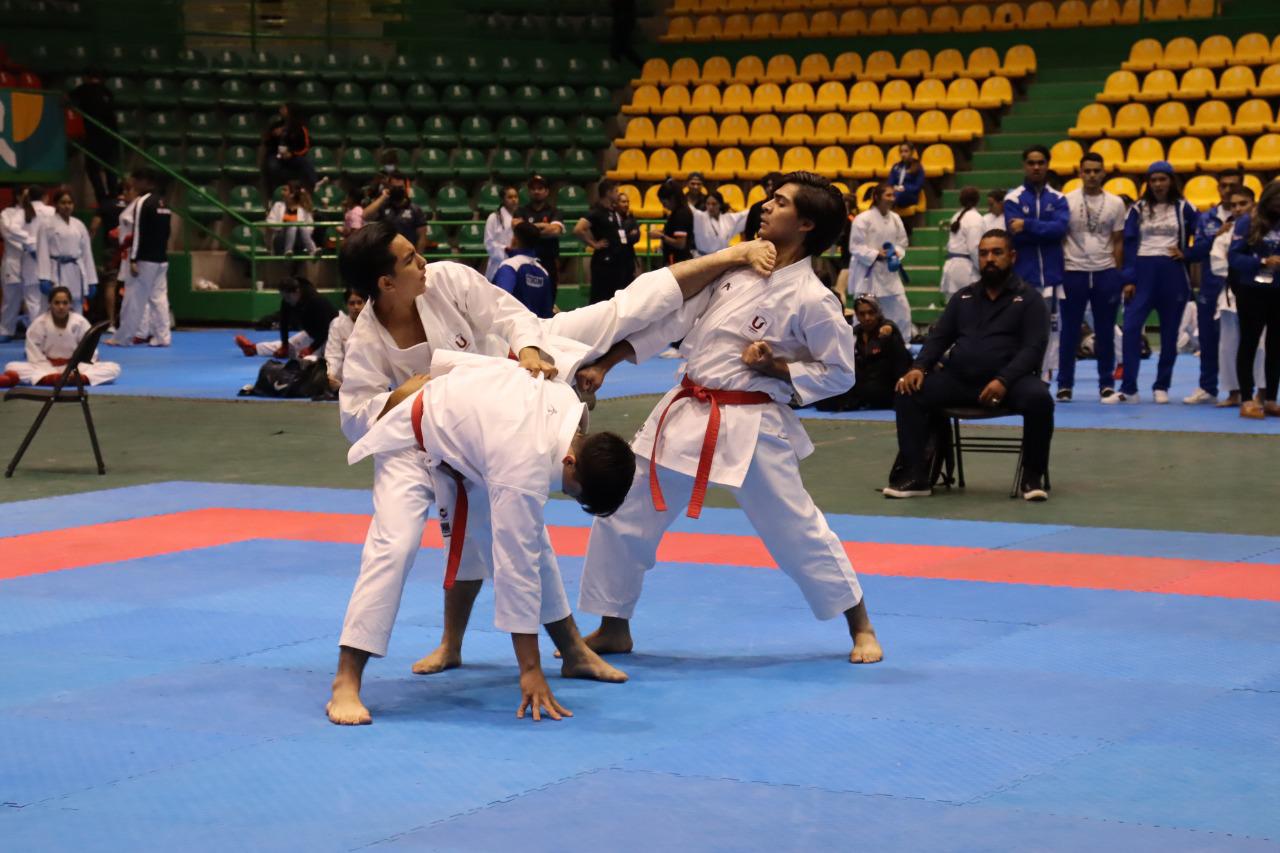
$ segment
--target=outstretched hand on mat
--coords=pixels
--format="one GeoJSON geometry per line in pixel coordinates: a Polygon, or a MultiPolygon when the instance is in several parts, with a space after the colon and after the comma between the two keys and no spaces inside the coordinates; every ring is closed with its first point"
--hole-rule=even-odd
{"type": "Polygon", "coordinates": [[[572,712],[560,705],[555,698],[540,669],[523,672],[520,679],[522,701],[516,717],[524,719],[526,710],[530,710],[534,721],[541,721],[543,712],[554,721],[573,716],[572,712]]]}

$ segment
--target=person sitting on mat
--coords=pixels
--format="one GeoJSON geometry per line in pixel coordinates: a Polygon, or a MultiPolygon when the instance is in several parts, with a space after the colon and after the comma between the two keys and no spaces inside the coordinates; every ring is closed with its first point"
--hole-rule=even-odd
{"type": "Polygon", "coordinates": [[[883,315],[877,300],[873,296],[861,295],[854,300],[854,314],[857,324],[854,328],[855,344],[855,385],[845,393],[817,402],[815,408],[822,411],[845,411],[887,409],[893,408],[895,383],[911,366],[911,354],[899,329],[883,315]]]}
{"type": "Polygon", "coordinates": [[[985,234],[979,244],[980,280],[954,294],[927,338],[911,369],[897,382],[896,415],[901,471],[882,492],[888,498],[909,498],[932,494],[926,448],[934,417],[946,407],[1002,408],[1024,415],[1022,495],[1028,501],[1045,501],[1048,496],[1044,483],[1053,428],[1054,401],[1039,372],[1049,340],[1049,316],[1043,295],[1013,271],[1016,254],[1010,234],[995,228],[985,234]]]}
{"type": "MultiPolygon", "coordinates": [[[[64,286],[55,286],[50,293],[50,306],[48,311],[36,318],[26,332],[25,345],[26,360],[9,362],[0,378],[0,387],[8,387],[19,383],[54,386],[64,371],[65,366],[91,325],[83,315],[72,311],[72,297],[70,289],[64,286]]],[[[85,384],[96,385],[111,383],[121,374],[120,364],[97,360],[96,350],[92,361],[79,364],[78,371],[85,384]]],[[[76,382],[73,376],[69,384],[76,382]]]]}
{"type": "Polygon", "coordinates": [[[301,276],[284,278],[277,286],[281,295],[281,308],[279,318],[280,342],[264,341],[255,343],[242,335],[235,336],[235,343],[247,357],[262,356],[281,358],[305,358],[324,351],[331,323],[338,311],[328,299],[320,295],[309,280],[301,276]],[[300,330],[291,336],[289,332],[293,327],[300,330]]]}

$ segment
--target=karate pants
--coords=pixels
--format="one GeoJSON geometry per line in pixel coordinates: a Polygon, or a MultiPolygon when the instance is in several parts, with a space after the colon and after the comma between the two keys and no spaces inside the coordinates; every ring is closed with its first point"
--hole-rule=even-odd
{"type": "MultiPolygon", "coordinates": [[[[1220,312],[1219,327],[1220,331],[1218,356],[1219,364],[1219,387],[1228,393],[1238,392],[1240,388],[1236,363],[1237,354],[1240,343],[1240,327],[1237,312],[1224,310],[1220,312]]],[[[1260,345],[1253,362],[1253,374],[1255,378],[1263,375],[1264,365],[1265,347],[1260,345]]]]}
{"type": "MultiPolygon", "coordinates": [[[[66,366],[57,366],[46,363],[34,363],[23,361],[15,361],[5,364],[5,372],[13,372],[17,374],[21,383],[34,385],[44,377],[52,373],[62,374],[66,366]]],[[[93,363],[82,363],[78,370],[91,386],[106,384],[115,380],[121,373],[121,366],[115,362],[100,361],[93,363]]]]}
{"type": "Polygon", "coordinates": [[[128,279],[120,313],[119,324],[111,342],[123,346],[131,346],[135,337],[142,337],[150,331],[150,346],[169,346],[171,342],[170,316],[167,289],[167,277],[168,263],[137,261],[138,275],[128,279]]]}
{"type": "Polygon", "coordinates": [[[83,314],[83,302],[87,295],[87,290],[78,263],[65,263],[54,260],[52,263],[54,280],[52,285],[66,287],[70,292],[72,313],[83,314]]]}
{"type": "MultiPolygon", "coordinates": [[[[288,337],[288,351],[286,357],[291,358],[301,358],[301,351],[311,345],[313,339],[304,331],[300,331],[288,337]]],[[[265,357],[274,357],[276,352],[280,345],[279,339],[268,341],[260,341],[255,344],[257,355],[265,357]]]]}
{"type": "Polygon", "coordinates": [[[1223,287],[1223,280],[1209,275],[1207,263],[1202,269],[1200,288],[1196,298],[1200,359],[1199,387],[1211,395],[1216,396],[1219,389],[1220,362],[1219,358],[1220,322],[1217,316],[1217,306],[1223,287]]]}
{"type": "MultiPolygon", "coordinates": [[[[863,591],[843,546],[804,487],[795,453],[786,437],[761,430],[752,462],[740,487],[729,489],[777,564],[800,588],[813,614],[820,620],[832,619],[860,603],[863,591]]],[[[655,565],[657,548],[664,532],[686,509],[693,487],[693,478],[659,465],[658,472],[668,509],[661,513],[654,509],[648,478],[648,460],[637,456],[637,469],[627,500],[614,515],[593,520],[578,601],[578,609],[603,616],[631,619],[640,596],[645,573],[655,565]]]]}
{"type": "Polygon", "coordinates": [[[37,261],[32,255],[24,253],[21,262],[22,296],[27,316],[28,327],[34,319],[47,311],[48,307],[47,299],[41,291],[39,285],[37,261]]]}
{"type": "Polygon", "coordinates": [[[1119,272],[1113,269],[1094,272],[1066,271],[1064,281],[1065,298],[1060,302],[1061,320],[1057,384],[1060,389],[1074,388],[1076,358],[1085,310],[1089,308],[1094,318],[1094,344],[1100,390],[1113,387],[1115,362],[1114,322],[1121,300],[1122,289],[1119,272]]]}
{"type": "Polygon", "coordinates": [[[0,307],[0,336],[13,336],[16,331],[17,321],[24,302],[24,288],[21,281],[5,281],[3,285],[0,307]]]}
{"type": "Polygon", "coordinates": [[[1174,258],[1140,256],[1135,261],[1136,279],[1134,296],[1125,308],[1123,350],[1124,373],[1121,391],[1129,396],[1138,392],[1138,377],[1141,366],[1141,340],[1148,315],[1154,310],[1158,313],[1160,328],[1160,349],[1157,367],[1157,375],[1152,389],[1167,391],[1171,385],[1173,369],[1177,354],[1177,339],[1184,309],[1190,295],[1189,283],[1185,266],[1174,258]]]}

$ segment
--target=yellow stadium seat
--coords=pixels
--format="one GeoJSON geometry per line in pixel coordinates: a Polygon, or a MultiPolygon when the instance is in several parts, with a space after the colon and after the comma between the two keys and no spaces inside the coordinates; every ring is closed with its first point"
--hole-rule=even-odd
{"type": "Polygon", "coordinates": [[[835,145],[845,141],[848,135],[848,126],[843,115],[838,112],[830,112],[822,115],[818,118],[814,130],[812,140],[815,145],[835,145]]]}
{"type": "Polygon", "coordinates": [[[898,32],[898,21],[896,12],[891,8],[882,7],[874,10],[868,19],[866,31],[867,35],[880,36],[898,32]]]}
{"type": "Polygon", "coordinates": [[[730,82],[750,85],[760,81],[765,76],[765,68],[762,59],[755,55],[747,55],[738,59],[730,82]]]}
{"type": "Polygon", "coordinates": [[[646,167],[647,163],[644,151],[637,149],[627,149],[620,152],[618,162],[614,169],[607,171],[606,176],[614,180],[635,180],[638,172],[646,167]]]}
{"type": "Polygon", "coordinates": [[[949,131],[942,136],[942,141],[950,143],[967,143],[983,136],[985,131],[982,115],[977,110],[967,108],[959,110],[951,115],[949,131]]]}
{"type": "Polygon", "coordinates": [[[980,99],[980,91],[977,83],[972,78],[957,78],[948,85],[946,94],[941,103],[942,107],[946,109],[962,109],[971,106],[980,99]]]}
{"type": "Polygon", "coordinates": [[[1142,137],[1130,143],[1125,159],[1118,165],[1120,170],[1129,173],[1145,173],[1152,162],[1165,159],[1163,144],[1157,139],[1150,137],[1142,137]]]}
{"type": "MultiPolygon", "coordinates": [[[[954,154],[950,146],[943,144],[934,144],[929,146],[921,153],[921,164],[927,177],[933,178],[946,176],[954,173],[956,168],[954,154]]],[[[918,210],[923,210],[924,195],[921,194],[921,204],[917,205],[918,210]]]]}
{"type": "Polygon", "coordinates": [[[766,200],[766,194],[764,188],[756,183],[748,192],[746,202],[748,207],[752,206],[759,201],[766,200]]]}
{"type": "Polygon", "coordinates": [[[876,82],[883,82],[895,74],[897,67],[893,54],[886,50],[877,50],[868,55],[860,77],[864,80],[868,80],[876,82]]]}
{"type": "Polygon", "coordinates": [[[881,90],[879,103],[877,108],[884,110],[894,110],[901,109],[914,97],[911,85],[907,80],[895,79],[885,83],[881,90]]]}
{"type": "Polygon", "coordinates": [[[741,36],[729,36],[724,31],[724,24],[719,15],[703,15],[696,20],[694,33],[687,39],[691,41],[709,41],[732,37],[736,38],[741,36]]]}
{"type": "Polygon", "coordinates": [[[1194,120],[1188,125],[1187,132],[1192,135],[1216,137],[1226,132],[1227,126],[1231,123],[1232,117],[1230,110],[1225,102],[1216,100],[1202,102],[1197,108],[1194,120]]]}
{"type": "Polygon", "coordinates": [[[768,146],[775,144],[782,136],[781,122],[777,116],[772,114],[757,115],[751,125],[750,133],[742,139],[742,144],[747,147],[768,146]]]}
{"type": "Polygon", "coordinates": [[[1194,62],[1196,66],[1211,68],[1221,68],[1233,62],[1234,49],[1231,41],[1228,37],[1220,35],[1213,35],[1205,39],[1200,45],[1194,62]]]}
{"type": "Polygon", "coordinates": [[[1260,136],[1254,142],[1251,156],[1243,162],[1244,167],[1255,171],[1271,172],[1280,169],[1280,134],[1271,133],[1260,136]]]}
{"type": "Polygon", "coordinates": [[[709,180],[722,181],[736,179],[746,168],[746,160],[742,151],[737,148],[724,148],[717,153],[712,170],[706,171],[706,176],[709,180]]]}
{"type": "Polygon", "coordinates": [[[1216,138],[1210,148],[1208,158],[1200,163],[1200,167],[1207,170],[1216,171],[1233,168],[1240,168],[1249,158],[1249,154],[1246,144],[1240,136],[1229,135],[1216,138]]]}
{"type": "Polygon", "coordinates": [[[1174,97],[1183,100],[1204,100],[1215,87],[1215,80],[1213,71],[1207,68],[1196,67],[1188,70],[1184,73],[1174,97]]]}
{"type": "Polygon", "coordinates": [[[1000,73],[1007,77],[1019,78],[1034,73],[1037,69],[1037,59],[1032,47],[1024,44],[1012,45],[1006,52],[1001,68],[1000,73]]]}
{"type": "Polygon", "coordinates": [[[1135,43],[1131,48],[1128,60],[1122,63],[1121,68],[1128,71],[1143,72],[1155,69],[1163,58],[1163,44],[1157,40],[1152,38],[1144,38],[1135,43]]]}
{"type": "Polygon", "coordinates": [[[812,116],[802,113],[788,116],[783,126],[781,134],[778,140],[778,144],[791,146],[805,144],[811,141],[815,133],[815,128],[812,116]]]}
{"type": "Polygon", "coordinates": [[[991,10],[985,5],[976,5],[967,5],[961,15],[960,23],[957,27],[957,32],[963,32],[967,33],[988,31],[991,27],[991,10]]]}
{"type": "Polygon", "coordinates": [[[936,6],[931,14],[925,31],[929,33],[949,33],[957,30],[960,25],[960,15],[955,6],[949,5],[936,6]]]}
{"type": "Polygon", "coordinates": [[[1280,62],[1280,35],[1277,35],[1273,40],[1271,45],[1270,52],[1268,56],[1268,61],[1273,63],[1280,62]]]}
{"type": "Polygon", "coordinates": [[[773,38],[781,35],[779,17],[771,13],[760,13],[752,17],[750,27],[746,37],[755,40],[773,38]]]}
{"type": "Polygon", "coordinates": [[[688,125],[685,144],[700,147],[718,144],[719,132],[715,119],[708,115],[698,115],[691,118],[688,125]]]}
{"type": "Polygon", "coordinates": [[[1103,91],[1096,96],[1096,102],[1104,104],[1124,103],[1132,99],[1138,93],[1140,86],[1138,78],[1132,71],[1124,70],[1110,72],[1105,82],[1103,91]]]}
{"type": "Polygon", "coordinates": [[[745,169],[739,173],[739,177],[749,180],[759,180],[770,172],[781,171],[780,163],[777,152],[772,148],[757,148],[751,152],[745,169]]]}
{"type": "Polygon", "coordinates": [[[1256,197],[1260,196],[1263,188],[1261,180],[1256,176],[1252,174],[1245,174],[1243,181],[1243,184],[1253,190],[1256,197]]]}
{"type": "Polygon", "coordinates": [[[1121,106],[1116,112],[1114,117],[1110,136],[1121,139],[1134,138],[1146,135],[1152,122],[1150,112],[1145,104],[1137,103],[1129,103],[1121,106]]]}
{"type": "Polygon", "coordinates": [[[1069,129],[1068,135],[1073,138],[1094,138],[1109,134],[1112,127],[1112,116],[1108,107],[1102,104],[1089,104],[1080,109],[1075,125],[1069,129]]]}
{"type": "Polygon", "coordinates": [[[900,34],[913,35],[926,32],[929,25],[929,18],[928,13],[923,7],[913,6],[903,10],[899,18],[897,27],[893,32],[900,34]]]}
{"type": "Polygon", "coordinates": [[[655,115],[675,115],[687,110],[691,102],[690,94],[688,88],[683,85],[672,85],[663,90],[661,102],[650,107],[649,112],[655,115]]]}
{"type": "Polygon", "coordinates": [[[1215,13],[1215,0],[1188,0],[1185,18],[1189,20],[1194,19],[1201,19],[1213,17],[1215,13]]]}
{"type": "Polygon", "coordinates": [[[1147,0],[1144,5],[1147,19],[1156,21],[1167,20],[1177,20],[1185,17],[1187,10],[1186,0],[1155,0],[1154,5],[1151,0],[1147,0]]]}
{"type": "Polygon", "coordinates": [[[816,38],[830,37],[836,34],[838,30],[838,20],[834,12],[827,10],[823,10],[814,13],[809,23],[809,37],[816,38]]]}
{"type": "Polygon", "coordinates": [[[787,87],[782,104],[776,108],[776,112],[789,113],[806,112],[814,107],[816,99],[812,86],[807,83],[794,83],[787,87]]]}
{"type": "Polygon", "coordinates": [[[1119,141],[1112,139],[1100,139],[1093,142],[1089,147],[1089,151],[1101,155],[1110,170],[1116,170],[1124,159],[1124,149],[1119,141]]]}
{"type": "Polygon", "coordinates": [[[751,104],[752,90],[744,83],[735,83],[727,86],[722,94],[720,107],[713,111],[717,114],[736,114],[746,112],[747,108],[751,104]]]}
{"type": "Polygon", "coordinates": [[[1083,0],[1065,0],[1057,8],[1056,15],[1050,26],[1056,28],[1074,28],[1084,25],[1089,16],[1089,10],[1083,0]]]}
{"type": "Polygon", "coordinates": [[[931,56],[928,51],[921,49],[912,49],[905,52],[899,62],[895,76],[905,78],[916,78],[928,75],[932,62],[931,56]]]}
{"type": "Polygon", "coordinates": [[[725,184],[717,187],[725,204],[729,210],[745,210],[747,206],[740,187],[735,184],[725,184]]]}
{"type": "Polygon", "coordinates": [[[645,84],[655,84],[668,82],[670,78],[670,69],[666,60],[661,58],[652,58],[645,61],[639,77],[632,80],[633,87],[645,84]]]}
{"type": "Polygon", "coordinates": [[[798,72],[794,57],[789,54],[780,54],[771,57],[767,63],[764,75],[759,82],[769,82],[781,85],[786,84],[794,79],[798,72]]]}
{"type": "Polygon", "coordinates": [[[1192,178],[1186,182],[1182,189],[1183,195],[1186,200],[1202,212],[1218,205],[1220,200],[1215,176],[1201,175],[1192,178]]]}
{"type": "Polygon", "coordinates": [[[1237,65],[1226,68],[1220,76],[1217,86],[1212,93],[1214,97],[1226,99],[1241,99],[1253,94],[1257,96],[1268,96],[1257,91],[1258,85],[1253,69],[1247,66],[1237,65]]]}
{"type": "Polygon", "coordinates": [[[679,169],[679,161],[675,152],[668,148],[659,148],[650,153],[648,161],[645,167],[636,171],[634,178],[640,181],[662,181],[677,173],[679,169]]]}
{"type": "Polygon", "coordinates": [[[848,177],[849,169],[847,154],[843,147],[833,145],[820,149],[816,157],[814,167],[816,172],[830,178],[843,177],[848,177]]]}
{"type": "Polygon", "coordinates": [[[652,120],[647,117],[639,116],[630,119],[627,123],[624,135],[615,140],[615,144],[619,149],[632,148],[639,148],[654,144],[655,134],[655,128],[652,120]]]}
{"type": "Polygon", "coordinates": [[[753,91],[751,103],[744,108],[744,112],[751,114],[769,113],[779,109],[782,104],[782,92],[779,86],[773,83],[763,83],[756,86],[753,91]]]}
{"type": "Polygon", "coordinates": [[[1239,135],[1252,136],[1268,131],[1275,131],[1280,130],[1280,124],[1274,120],[1270,104],[1264,99],[1251,99],[1241,104],[1237,110],[1234,120],[1227,129],[1230,133],[1239,135]]]}
{"type": "Polygon", "coordinates": [[[1067,180],[1062,186],[1061,191],[1064,195],[1073,192],[1082,187],[1082,180],[1078,177],[1067,180]]]}
{"type": "Polygon", "coordinates": [[[681,147],[687,144],[686,140],[687,132],[683,119],[673,116],[669,116],[661,119],[657,124],[653,139],[655,147],[668,147],[672,148],[681,147]]]}
{"type": "Polygon", "coordinates": [[[802,60],[796,78],[799,81],[817,84],[829,79],[831,71],[830,63],[824,54],[816,53],[807,55],[802,60]]]}
{"type": "Polygon", "coordinates": [[[1270,52],[1270,44],[1266,36],[1255,32],[1240,36],[1235,45],[1231,61],[1237,64],[1254,65],[1260,65],[1267,62],[1270,52]]]}
{"type": "Polygon", "coordinates": [[[832,64],[831,71],[825,79],[844,81],[855,79],[861,75],[863,70],[863,62],[860,54],[852,51],[846,51],[837,55],[832,64]]]}
{"type": "Polygon", "coordinates": [[[697,82],[707,84],[720,85],[726,83],[732,76],[732,67],[728,59],[723,56],[714,56],[708,58],[705,62],[697,82]]]}
{"type": "Polygon", "coordinates": [[[998,74],[1000,67],[999,56],[993,48],[987,47],[980,47],[973,50],[969,55],[965,73],[961,76],[977,79],[981,79],[998,74]]]}
{"type": "Polygon", "coordinates": [[[1051,147],[1049,167],[1052,172],[1061,176],[1074,174],[1078,167],[1080,160],[1083,155],[1083,149],[1078,142],[1069,139],[1057,142],[1051,147]]]}
{"type": "Polygon", "coordinates": [[[807,147],[796,146],[786,150],[782,158],[780,170],[785,173],[793,171],[814,171],[814,159],[812,151],[807,147]]]}
{"type": "MultiPolygon", "coordinates": [[[[929,77],[947,81],[963,75],[965,67],[964,58],[960,51],[951,48],[941,50],[934,58],[932,70],[925,75],[929,77]]],[[[944,6],[938,8],[952,8],[944,6]]]]}
{"type": "Polygon", "coordinates": [[[1167,150],[1166,159],[1178,173],[1187,173],[1194,172],[1205,158],[1206,154],[1203,141],[1196,137],[1187,136],[1174,140],[1167,150]]]}
{"type": "Polygon", "coordinates": [[[692,148],[686,150],[681,160],[680,168],[676,176],[682,179],[686,178],[691,172],[700,172],[704,174],[712,169],[713,165],[710,153],[705,148],[692,148]]]}
{"type": "Polygon", "coordinates": [[[924,111],[917,117],[915,131],[908,136],[909,140],[915,143],[926,144],[940,142],[949,131],[947,115],[938,109],[924,111]]]}
{"type": "Polygon", "coordinates": [[[806,37],[810,35],[810,25],[808,16],[800,12],[788,12],[779,19],[777,30],[772,31],[768,34],[776,34],[784,38],[806,37]]]}
{"type": "Polygon", "coordinates": [[[669,11],[672,15],[679,14],[690,14],[700,12],[701,5],[700,0],[675,0],[669,11]]]}
{"type": "Polygon", "coordinates": [[[936,79],[924,79],[917,84],[912,98],[909,102],[910,108],[921,110],[937,108],[946,100],[946,84],[936,79]]]}
{"type": "Polygon", "coordinates": [[[661,184],[653,184],[641,196],[634,185],[623,185],[622,190],[631,198],[640,199],[644,200],[633,205],[633,214],[640,218],[660,218],[663,214],[663,208],[657,194],[661,188],[661,184]]]}
{"type": "Polygon", "coordinates": [[[719,145],[729,146],[737,146],[743,144],[743,140],[750,135],[750,124],[744,115],[737,114],[727,116],[721,122],[717,141],[719,145]]]}
{"type": "Polygon", "coordinates": [[[680,111],[686,114],[695,115],[715,112],[721,104],[721,96],[719,87],[713,84],[704,84],[698,86],[693,92],[689,104],[680,111]]]}
{"type": "Polygon", "coordinates": [[[915,130],[915,120],[913,114],[904,110],[899,110],[890,113],[884,117],[880,133],[872,140],[879,143],[891,143],[898,144],[906,140],[915,130]]]}
{"type": "Polygon", "coordinates": [[[1022,26],[1027,29],[1042,29],[1049,28],[1053,23],[1056,16],[1053,4],[1044,0],[1035,0],[1024,11],[1022,26]]]}
{"type": "Polygon", "coordinates": [[[1136,200],[1139,196],[1138,189],[1133,180],[1127,177],[1121,176],[1109,180],[1103,185],[1106,191],[1119,196],[1126,196],[1132,200],[1136,200]]]}
{"type": "Polygon", "coordinates": [[[683,57],[675,60],[671,65],[669,83],[689,85],[699,77],[700,71],[697,61],[689,57],[683,57]]]}
{"type": "Polygon", "coordinates": [[[1191,120],[1186,105],[1178,101],[1171,101],[1159,105],[1153,113],[1150,132],[1151,135],[1163,137],[1182,135],[1191,124],[1191,120]]]}
{"type": "Polygon", "coordinates": [[[1020,28],[1023,23],[1023,9],[1021,5],[1011,2],[998,4],[993,11],[990,29],[994,31],[1007,31],[1020,28]]]}
{"type": "Polygon", "coordinates": [[[694,20],[686,16],[678,16],[671,19],[665,34],[659,36],[660,41],[665,42],[676,43],[691,40],[695,34],[694,20]]]}
{"type": "Polygon", "coordinates": [[[854,144],[866,144],[879,136],[881,132],[881,122],[878,114],[871,111],[864,111],[853,114],[849,121],[846,140],[854,144]]]}
{"type": "Polygon", "coordinates": [[[1158,67],[1176,70],[1184,70],[1193,66],[1198,55],[1198,48],[1196,42],[1188,37],[1175,37],[1165,44],[1162,57],[1158,67]]]}
{"type": "Polygon", "coordinates": [[[880,147],[873,145],[863,145],[855,150],[850,162],[849,176],[861,179],[868,179],[876,177],[879,173],[885,170],[884,154],[880,147]]]}
{"type": "Polygon", "coordinates": [[[1141,14],[1139,0],[1123,0],[1119,16],[1115,22],[1119,24],[1136,24],[1140,22],[1141,14]]]}
{"type": "Polygon", "coordinates": [[[983,81],[980,91],[980,97],[973,105],[980,109],[997,109],[1012,103],[1013,99],[1012,87],[1008,79],[1004,77],[990,77],[983,81]]]}
{"type": "Polygon", "coordinates": [[[880,93],[879,88],[875,82],[862,80],[853,84],[849,89],[847,107],[851,111],[856,112],[875,108],[880,102],[880,93]]]}
{"type": "Polygon", "coordinates": [[[650,113],[652,108],[660,105],[662,95],[656,86],[646,84],[638,87],[634,90],[631,103],[622,107],[622,113],[629,115],[642,115],[650,113]]]}
{"type": "Polygon", "coordinates": [[[815,93],[813,102],[809,109],[814,112],[823,113],[843,110],[847,102],[847,93],[843,83],[836,81],[828,81],[821,84],[815,93]]]}
{"type": "Polygon", "coordinates": [[[746,14],[731,14],[724,19],[721,37],[727,40],[735,40],[747,38],[750,34],[752,29],[751,19],[746,14]]]}
{"type": "Polygon", "coordinates": [[[866,34],[868,27],[868,20],[865,11],[861,9],[847,9],[841,13],[837,30],[837,35],[844,37],[852,37],[866,34]]]}
{"type": "Polygon", "coordinates": [[[1275,98],[1280,96],[1280,64],[1273,64],[1263,69],[1263,70],[1256,84],[1251,90],[1251,94],[1255,97],[1275,98]]]}
{"type": "Polygon", "coordinates": [[[1166,69],[1159,69],[1146,73],[1141,88],[1133,97],[1134,100],[1145,102],[1157,102],[1167,100],[1177,91],[1178,83],[1177,79],[1173,72],[1166,69]]]}
{"type": "Polygon", "coordinates": [[[1089,7],[1089,13],[1084,25],[1094,27],[1114,25],[1120,16],[1120,8],[1115,0],[1093,0],[1089,7]]]}

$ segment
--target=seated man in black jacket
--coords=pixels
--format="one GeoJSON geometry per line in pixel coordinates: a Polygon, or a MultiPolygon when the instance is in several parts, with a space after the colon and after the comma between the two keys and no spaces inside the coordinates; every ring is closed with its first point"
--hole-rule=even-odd
{"type": "Polygon", "coordinates": [[[1013,272],[1015,253],[1010,235],[1002,229],[986,231],[979,244],[980,280],[955,293],[930,333],[911,369],[897,382],[896,417],[901,463],[900,472],[882,493],[891,498],[917,497],[932,494],[925,449],[934,415],[945,407],[999,407],[1024,415],[1022,493],[1025,500],[1042,501],[1049,497],[1043,485],[1053,428],[1054,403],[1046,384],[1038,376],[1048,342],[1049,318],[1042,295],[1013,272]]]}

